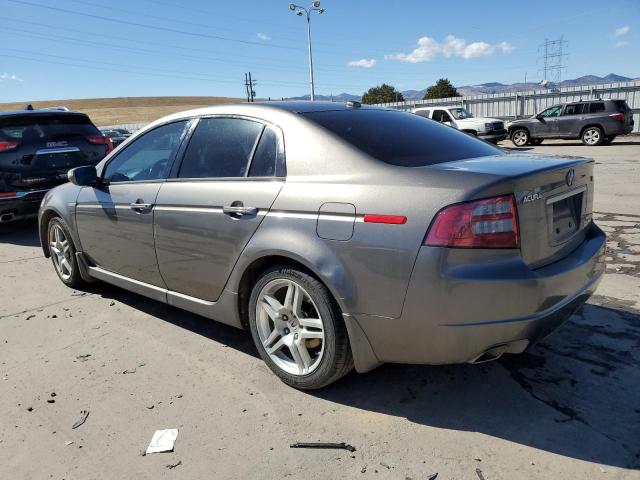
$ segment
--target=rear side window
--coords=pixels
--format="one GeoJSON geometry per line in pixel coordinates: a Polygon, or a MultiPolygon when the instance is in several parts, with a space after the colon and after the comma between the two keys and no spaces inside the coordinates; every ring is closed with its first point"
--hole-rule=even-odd
{"type": "Polygon", "coordinates": [[[626,112],[630,109],[626,101],[624,100],[614,100],[614,103],[619,112],[626,112]]]}
{"type": "Polygon", "coordinates": [[[256,177],[270,177],[276,175],[276,164],[278,157],[278,142],[276,133],[272,128],[266,127],[260,139],[250,166],[249,172],[249,176],[256,177]]]}
{"type": "Polygon", "coordinates": [[[563,113],[563,115],[573,115],[582,114],[583,112],[583,108],[585,104],[569,104],[571,105],[567,105],[563,113]]]}
{"type": "Polygon", "coordinates": [[[451,120],[450,116],[449,115],[446,111],[442,110],[434,110],[432,119],[437,121],[440,122],[450,122],[451,120]]]}
{"type": "Polygon", "coordinates": [[[28,115],[11,115],[0,119],[0,140],[13,141],[11,140],[26,142],[49,141],[64,139],[73,136],[83,136],[100,135],[98,129],[94,126],[86,115],[80,114],[49,115],[35,114],[28,115]]]}
{"type": "Polygon", "coordinates": [[[605,106],[604,102],[595,102],[590,104],[590,108],[589,113],[593,113],[604,112],[605,110],[605,106]]]}
{"type": "Polygon", "coordinates": [[[189,142],[178,176],[182,178],[206,178],[241,177],[245,176],[248,162],[264,126],[260,123],[248,120],[236,118],[203,118],[199,123],[189,142]]]}
{"type": "Polygon", "coordinates": [[[389,110],[363,109],[313,112],[305,114],[308,119],[325,128],[362,151],[379,160],[394,165],[408,167],[418,167],[470,158],[501,154],[501,150],[448,126],[429,121],[417,115],[389,110]]]}
{"type": "Polygon", "coordinates": [[[415,112],[415,114],[426,118],[430,118],[430,110],[419,110],[415,112]]]}

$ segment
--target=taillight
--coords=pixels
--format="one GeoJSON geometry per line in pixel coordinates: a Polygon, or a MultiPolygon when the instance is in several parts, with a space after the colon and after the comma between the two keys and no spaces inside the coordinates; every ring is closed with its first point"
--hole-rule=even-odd
{"type": "Polygon", "coordinates": [[[428,246],[436,246],[466,248],[518,248],[518,230],[516,208],[513,196],[501,196],[492,198],[452,205],[441,210],[436,216],[423,243],[428,246]]]}
{"type": "Polygon", "coordinates": [[[0,141],[0,152],[2,152],[12,150],[17,148],[20,144],[20,142],[19,142],[0,141]]]}
{"type": "Polygon", "coordinates": [[[609,115],[612,119],[620,122],[624,122],[625,120],[625,115],[622,113],[615,113],[609,115]]]}
{"type": "Polygon", "coordinates": [[[113,144],[111,138],[107,136],[99,135],[94,135],[92,136],[88,136],[87,139],[90,142],[96,144],[103,144],[107,146],[107,150],[106,152],[107,154],[113,150],[113,144]]]}
{"type": "Polygon", "coordinates": [[[0,197],[13,197],[17,196],[16,193],[17,192],[0,192],[0,197]]]}

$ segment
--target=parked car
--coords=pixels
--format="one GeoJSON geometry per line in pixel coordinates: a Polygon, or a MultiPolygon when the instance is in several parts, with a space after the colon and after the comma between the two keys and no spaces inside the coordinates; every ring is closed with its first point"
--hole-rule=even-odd
{"type": "Polygon", "coordinates": [[[116,130],[112,130],[106,129],[108,130],[101,130],[101,133],[106,136],[110,138],[112,142],[114,148],[118,146],[128,138],[128,137],[125,136],[120,132],[116,130]]]}
{"type": "Polygon", "coordinates": [[[464,132],[495,144],[507,138],[508,134],[503,121],[495,118],[475,117],[467,110],[458,106],[444,107],[419,107],[412,110],[414,114],[435,120],[453,127],[464,132]]]}
{"type": "Polygon", "coordinates": [[[441,364],[490,361],[506,353],[520,353],[566,320],[594,291],[604,271],[605,235],[592,220],[594,161],[508,153],[469,135],[406,112],[324,102],[268,102],[209,107],[168,116],[146,127],[96,166],[78,167],[69,173],[70,182],[46,194],[38,216],[42,246],[63,283],[76,288],[86,281],[101,280],[221,322],[250,330],[258,352],[270,368],[287,384],[303,389],[320,388],[351,371],[367,372],[384,362],[441,364]]]}
{"type": "Polygon", "coordinates": [[[0,112],[0,223],[6,222],[37,215],[38,208],[43,196],[50,188],[67,181],[67,171],[77,166],[98,164],[112,149],[111,140],[101,134],[84,113],[72,112],[57,107],[53,109],[8,111],[0,112]]]}
{"type": "Polygon", "coordinates": [[[617,136],[632,133],[634,122],[632,112],[625,100],[589,100],[555,105],[530,118],[515,120],[508,125],[511,140],[514,145],[520,147],[528,144],[539,145],[545,139],[581,139],[583,144],[590,146],[594,146],[611,143],[617,136]]]}
{"type": "Polygon", "coordinates": [[[132,132],[125,128],[114,128],[110,130],[112,130],[118,133],[122,136],[126,138],[127,138],[132,135],[132,132]]]}

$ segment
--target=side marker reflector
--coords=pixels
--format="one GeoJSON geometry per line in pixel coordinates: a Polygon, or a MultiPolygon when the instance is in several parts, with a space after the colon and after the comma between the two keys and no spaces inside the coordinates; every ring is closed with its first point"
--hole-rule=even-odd
{"type": "Polygon", "coordinates": [[[395,224],[405,224],[407,220],[407,216],[388,215],[384,215],[368,214],[364,216],[364,223],[372,223],[395,224]]]}

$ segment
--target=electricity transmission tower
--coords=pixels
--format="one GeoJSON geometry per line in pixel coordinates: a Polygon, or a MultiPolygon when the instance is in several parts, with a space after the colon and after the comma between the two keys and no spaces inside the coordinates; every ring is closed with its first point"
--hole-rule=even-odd
{"type": "Polygon", "coordinates": [[[562,70],[567,67],[563,65],[563,61],[567,58],[566,50],[568,43],[562,34],[559,39],[553,40],[545,39],[545,43],[541,44],[539,50],[541,53],[543,64],[543,72],[542,85],[560,83],[562,78],[562,70]]]}

